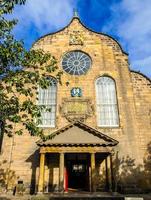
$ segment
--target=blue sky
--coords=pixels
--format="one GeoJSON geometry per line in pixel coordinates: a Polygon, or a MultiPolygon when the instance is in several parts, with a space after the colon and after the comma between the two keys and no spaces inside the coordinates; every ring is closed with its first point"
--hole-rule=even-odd
{"type": "Polygon", "coordinates": [[[110,35],[119,41],[126,52],[129,53],[129,58],[131,69],[142,72],[146,75],[151,78],[151,0],[27,0],[25,6],[17,6],[13,14],[13,17],[19,20],[18,24],[14,30],[15,37],[18,39],[23,39],[25,43],[26,48],[29,49],[34,41],[41,36],[58,30],[65,26],[69,23],[72,18],[73,14],[73,9],[76,8],[80,17],[81,21],[88,27],[96,31],[106,33],[110,35]]]}

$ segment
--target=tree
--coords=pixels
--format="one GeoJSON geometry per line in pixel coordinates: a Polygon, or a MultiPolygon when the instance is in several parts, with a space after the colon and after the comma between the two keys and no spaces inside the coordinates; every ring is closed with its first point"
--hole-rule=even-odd
{"type": "Polygon", "coordinates": [[[144,160],[144,167],[145,171],[146,185],[145,184],[146,188],[145,189],[149,191],[151,191],[151,141],[150,141],[147,146],[147,154],[145,159],[144,160]]]}
{"type": "Polygon", "coordinates": [[[50,79],[46,79],[46,73],[50,73],[55,72],[56,79],[60,80],[61,72],[57,71],[57,62],[54,56],[42,50],[36,50],[32,49],[28,52],[24,47],[23,41],[17,41],[12,33],[12,30],[17,23],[17,20],[7,20],[5,16],[9,13],[12,13],[15,5],[20,5],[25,3],[25,0],[1,0],[0,3],[0,53],[0,116],[0,120],[3,124],[3,132],[11,136],[13,135],[13,127],[16,126],[15,134],[21,135],[24,129],[28,130],[31,135],[36,135],[43,136],[42,130],[36,126],[40,123],[41,110],[46,109],[44,106],[38,106],[33,99],[37,91],[37,87],[38,85],[43,88],[47,88],[51,84],[49,80],[50,79]],[[19,123],[22,126],[18,126],[19,123]],[[37,119],[35,122],[35,118],[37,119]]]}

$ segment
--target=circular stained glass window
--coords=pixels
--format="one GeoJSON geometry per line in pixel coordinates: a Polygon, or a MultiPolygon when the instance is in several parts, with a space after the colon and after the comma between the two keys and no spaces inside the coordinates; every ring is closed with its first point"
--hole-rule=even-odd
{"type": "Polygon", "coordinates": [[[64,55],[62,62],[63,69],[68,73],[72,75],[81,75],[86,73],[89,69],[91,65],[91,58],[86,54],[80,51],[71,51],[73,52],[69,52],[64,55]]]}

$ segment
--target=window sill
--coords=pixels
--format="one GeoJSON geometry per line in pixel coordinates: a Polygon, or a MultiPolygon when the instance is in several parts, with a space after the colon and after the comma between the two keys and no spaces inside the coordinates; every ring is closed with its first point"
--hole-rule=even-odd
{"type": "Polygon", "coordinates": [[[120,128],[120,126],[119,125],[115,126],[111,125],[113,126],[98,126],[100,125],[96,126],[99,128],[103,128],[104,130],[104,128],[111,129],[116,128],[120,128]]]}
{"type": "Polygon", "coordinates": [[[40,128],[55,128],[57,126],[37,126],[40,128]]]}

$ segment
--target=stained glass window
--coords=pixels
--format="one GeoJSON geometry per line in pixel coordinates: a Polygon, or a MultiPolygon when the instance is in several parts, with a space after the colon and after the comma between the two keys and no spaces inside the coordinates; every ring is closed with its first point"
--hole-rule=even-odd
{"type": "Polygon", "coordinates": [[[57,85],[56,80],[54,78],[50,78],[51,83],[49,87],[47,89],[43,89],[39,87],[38,96],[38,105],[43,105],[47,108],[42,111],[40,121],[41,119],[41,124],[38,126],[43,127],[55,127],[56,110],[56,101],[57,85]]]}
{"type": "Polygon", "coordinates": [[[64,70],[68,73],[72,75],[81,75],[86,73],[89,69],[91,65],[91,61],[90,57],[86,54],[80,51],[73,51],[66,53],[63,58],[62,62],[62,66],[64,70]]]}
{"type": "Polygon", "coordinates": [[[119,126],[119,119],[118,112],[117,101],[116,92],[115,83],[113,79],[109,77],[104,76],[99,78],[98,78],[96,82],[96,89],[97,107],[97,112],[98,126],[109,127],[119,126]]]}

